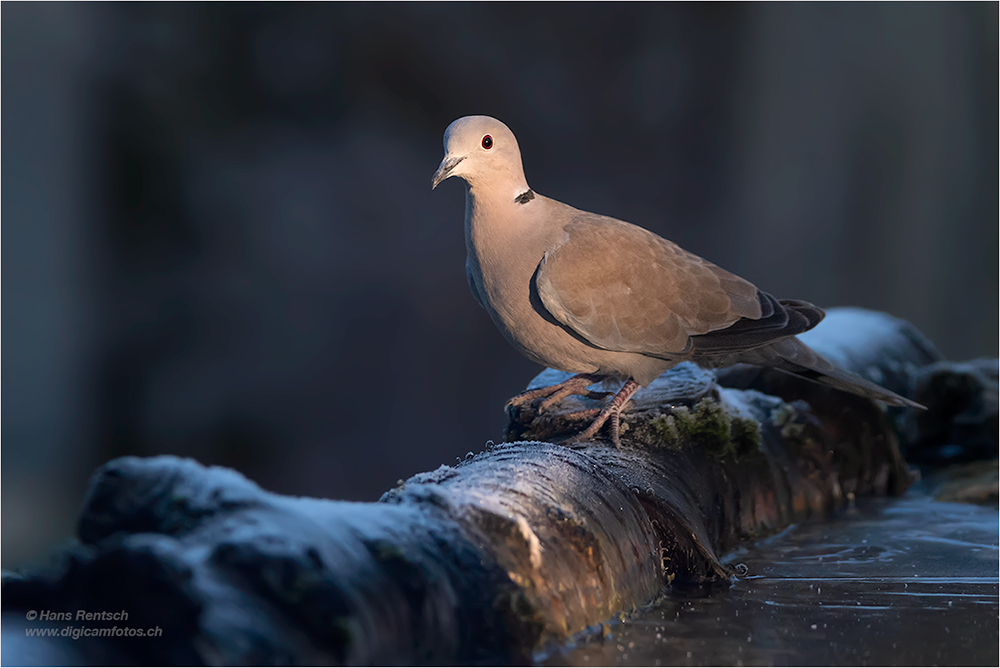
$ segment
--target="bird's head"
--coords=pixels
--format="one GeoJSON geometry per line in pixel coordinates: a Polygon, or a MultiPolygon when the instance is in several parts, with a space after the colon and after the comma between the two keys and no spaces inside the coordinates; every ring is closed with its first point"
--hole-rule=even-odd
{"type": "Polygon", "coordinates": [[[466,116],[452,122],[445,131],[444,140],[445,155],[432,180],[432,189],[448,178],[455,176],[462,178],[472,187],[482,184],[488,184],[492,187],[511,188],[513,198],[529,189],[524,176],[518,143],[514,135],[503,122],[488,116],[466,116]]]}

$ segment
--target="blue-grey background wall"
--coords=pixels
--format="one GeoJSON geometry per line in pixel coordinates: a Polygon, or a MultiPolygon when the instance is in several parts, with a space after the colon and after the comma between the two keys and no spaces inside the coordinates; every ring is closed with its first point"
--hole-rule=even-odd
{"type": "Polygon", "coordinates": [[[479,450],[503,428],[502,404],[540,370],[508,347],[468,293],[464,274],[463,193],[456,180],[430,192],[445,126],[456,117],[480,112],[501,118],[519,135],[529,182],[537,191],[581,207],[639,223],[783,296],[886,310],[915,322],[950,357],[996,356],[998,347],[998,4],[558,4],[2,4],[2,561],[9,569],[45,554],[69,536],[91,469],[114,456],[175,453],[237,468],[269,489],[290,493],[373,501],[397,480],[479,450]]]}

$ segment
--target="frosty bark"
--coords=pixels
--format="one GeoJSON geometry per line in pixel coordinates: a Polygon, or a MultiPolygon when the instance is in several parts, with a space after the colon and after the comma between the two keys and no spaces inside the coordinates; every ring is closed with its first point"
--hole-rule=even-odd
{"type": "MultiPolygon", "coordinates": [[[[171,457],[117,459],[97,471],[79,524],[79,543],[50,571],[4,582],[4,613],[41,609],[129,610],[131,626],[163,628],[161,638],[80,639],[68,649],[82,662],[193,664],[359,664],[524,663],[537,649],[654,600],[669,587],[727,583],[733,572],[719,558],[744,540],[762,536],[804,519],[823,516],[856,495],[901,493],[912,481],[897,446],[892,418],[871,402],[779,374],[738,369],[719,374],[723,382],[753,389],[720,388],[709,373],[681,366],[639,394],[623,418],[622,450],[596,445],[576,449],[537,441],[500,444],[458,464],[415,476],[373,504],[290,497],[265,492],[237,473],[171,457]]],[[[877,314],[846,310],[833,313],[810,344],[850,369],[907,395],[914,370],[940,357],[908,324],[877,314]]],[[[510,433],[556,435],[568,426],[524,414],[510,433]]],[[[5,618],[5,640],[16,636],[22,613],[5,618]]],[[[572,412],[582,401],[568,398],[560,412],[572,412]]]]}

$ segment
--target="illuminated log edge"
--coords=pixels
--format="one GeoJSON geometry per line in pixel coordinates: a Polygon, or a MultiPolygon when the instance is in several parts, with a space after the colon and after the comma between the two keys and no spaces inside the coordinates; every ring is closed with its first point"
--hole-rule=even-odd
{"type": "MultiPolygon", "coordinates": [[[[653,601],[671,588],[727,584],[735,574],[719,558],[739,545],[808,518],[821,518],[859,495],[899,494],[913,481],[899,451],[893,426],[904,414],[888,413],[872,402],[772,371],[738,367],[713,374],[682,364],[641,392],[623,417],[622,449],[596,444],[575,448],[534,440],[495,445],[461,463],[414,476],[372,504],[284,496],[264,491],[236,472],[170,456],[115,459],[96,471],[78,527],[79,542],[44,573],[4,579],[5,641],[25,610],[129,610],[129,626],[163,628],[159,638],[82,639],[63,649],[81,662],[117,664],[517,664],[530,662],[537,651],[653,601]]],[[[837,363],[909,396],[915,371],[941,357],[911,325],[880,313],[840,308],[804,339],[837,363]]],[[[573,427],[559,417],[587,403],[571,397],[548,419],[527,413],[514,415],[507,433],[522,438],[555,437],[573,427]]],[[[537,382],[557,377],[549,370],[537,382]]]]}

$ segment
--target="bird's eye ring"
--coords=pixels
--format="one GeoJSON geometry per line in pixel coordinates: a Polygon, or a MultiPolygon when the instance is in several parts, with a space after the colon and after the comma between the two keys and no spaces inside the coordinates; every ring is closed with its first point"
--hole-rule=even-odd
{"type": "Polygon", "coordinates": [[[489,134],[485,134],[482,139],[482,147],[488,151],[493,145],[493,139],[489,134]]]}

